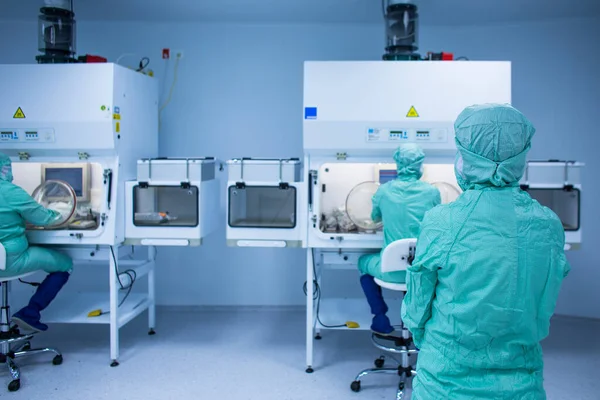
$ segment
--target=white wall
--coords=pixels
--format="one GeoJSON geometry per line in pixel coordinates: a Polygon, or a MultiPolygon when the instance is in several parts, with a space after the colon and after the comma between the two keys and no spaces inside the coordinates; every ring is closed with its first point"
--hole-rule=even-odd
{"type": "MultiPolygon", "coordinates": [[[[98,23],[79,22],[78,52],[108,56],[113,60],[123,53],[135,52],[150,56],[160,81],[164,76],[160,52],[162,46],[185,51],[173,101],[164,113],[160,144],[161,156],[216,156],[222,159],[244,156],[265,157],[301,156],[302,64],[303,60],[380,60],[383,44],[382,26],[327,25],[259,25],[196,24],[98,23]]],[[[584,206],[585,244],[583,250],[568,255],[574,267],[561,295],[558,311],[565,314],[600,317],[600,292],[595,288],[600,279],[597,254],[591,250],[600,237],[599,229],[591,222],[600,220],[594,201],[598,196],[598,188],[593,187],[593,174],[600,166],[594,155],[598,142],[594,117],[600,103],[600,81],[597,71],[600,59],[595,40],[600,36],[600,21],[589,19],[501,26],[460,28],[422,27],[421,49],[453,51],[474,59],[513,60],[513,103],[530,117],[538,129],[530,158],[541,159],[556,158],[586,161],[584,206]]],[[[305,279],[305,254],[302,250],[238,249],[225,247],[224,227],[207,240],[204,247],[192,249],[164,249],[159,252],[158,298],[159,304],[178,305],[292,305],[305,303],[301,285],[305,279]]],[[[36,53],[36,24],[4,23],[0,25],[0,63],[32,62],[36,53]]],[[[337,286],[351,285],[357,291],[356,274],[347,274],[337,286]]]]}
{"type": "Polygon", "coordinates": [[[431,46],[443,46],[476,60],[508,59],[513,62],[513,104],[529,117],[537,129],[529,159],[563,159],[584,161],[586,166],[583,176],[584,191],[582,217],[584,241],[582,250],[569,253],[568,258],[572,265],[572,272],[564,284],[557,307],[557,313],[578,316],[600,318],[600,292],[597,287],[600,280],[600,256],[595,247],[600,239],[600,211],[596,204],[600,196],[600,188],[596,183],[595,175],[600,169],[600,158],[596,155],[600,145],[597,115],[600,109],[600,55],[597,41],[600,36],[600,18],[527,24],[455,29],[433,29],[424,41],[431,46]]]}

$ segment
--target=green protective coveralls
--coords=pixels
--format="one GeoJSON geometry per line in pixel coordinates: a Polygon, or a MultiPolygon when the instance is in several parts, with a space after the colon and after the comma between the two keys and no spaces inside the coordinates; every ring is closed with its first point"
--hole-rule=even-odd
{"type": "Polygon", "coordinates": [[[6,250],[7,256],[6,270],[0,272],[0,277],[9,277],[40,270],[47,272],[66,272],[72,269],[72,261],[68,256],[49,249],[29,246],[25,233],[27,222],[39,226],[49,226],[61,218],[58,212],[44,208],[20,187],[12,183],[13,178],[10,158],[0,152],[0,242],[6,250]]]}
{"type": "MultiPolygon", "coordinates": [[[[383,221],[384,245],[383,249],[396,240],[418,237],[422,220],[426,212],[441,203],[441,198],[439,190],[428,183],[421,181],[423,160],[425,156],[421,148],[414,144],[407,144],[399,147],[393,157],[397,165],[397,178],[380,186],[373,198],[373,205],[371,218],[376,222],[383,221]]],[[[391,283],[405,283],[406,271],[401,271],[382,274],[380,266],[381,260],[381,253],[361,256],[358,263],[358,267],[360,272],[391,283]]]]}
{"type": "Polygon", "coordinates": [[[404,324],[412,332],[416,346],[420,349],[412,400],[464,400],[485,399],[540,400],[546,398],[543,386],[543,362],[540,341],[548,335],[550,319],[553,314],[561,284],[570,269],[564,250],[565,235],[561,220],[549,209],[542,206],[518,186],[526,166],[526,155],[530,148],[535,129],[524,115],[509,105],[482,105],[465,108],[455,123],[457,153],[455,171],[459,184],[464,192],[455,202],[435,208],[425,215],[418,240],[416,257],[407,274],[408,293],[404,300],[402,314],[404,324]]]}

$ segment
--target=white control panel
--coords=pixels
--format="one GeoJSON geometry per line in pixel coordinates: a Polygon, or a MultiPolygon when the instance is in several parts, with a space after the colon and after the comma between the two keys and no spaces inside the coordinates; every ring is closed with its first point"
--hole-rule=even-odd
{"type": "Polygon", "coordinates": [[[23,142],[55,143],[55,133],[53,129],[4,129],[0,128],[0,142],[16,143],[23,142]]]}
{"type": "Polygon", "coordinates": [[[454,124],[458,116],[466,107],[476,104],[511,102],[511,62],[466,61],[462,62],[432,61],[410,61],[397,63],[386,61],[310,61],[304,63],[304,102],[303,147],[306,154],[313,156],[321,155],[327,157],[345,153],[349,157],[387,157],[402,143],[418,143],[428,155],[443,156],[453,159],[456,152],[454,124]]]}
{"type": "Polygon", "coordinates": [[[447,129],[423,129],[379,128],[368,128],[366,131],[366,141],[369,143],[396,142],[400,143],[405,142],[417,143],[417,142],[440,143],[447,143],[449,139],[449,133],[447,129]]]}

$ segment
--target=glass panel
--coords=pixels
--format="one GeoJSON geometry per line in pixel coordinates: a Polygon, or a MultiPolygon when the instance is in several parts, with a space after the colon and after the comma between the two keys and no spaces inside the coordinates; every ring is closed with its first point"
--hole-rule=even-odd
{"type": "Polygon", "coordinates": [[[179,186],[150,186],[146,188],[139,186],[135,186],[133,199],[134,225],[139,226],[172,227],[194,227],[198,226],[199,220],[198,187],[183,188],[179,186]]]}
{"type": "MultiPolygon", "coordinates": [[[[375,182],[364,182],[355,186],[350,192],[347,197],[345,207],[347,215],[355,226],[360,230],[369,232],[373,232],[379,229],[384,225],[380,222],[375,222],[371,217],[373,206],[372,200],[380,185],[375,182]]],[[[342,223],[340,225],[341,231],[344,231],[342,223]]]]}
{"type": "Polygon", "coordinates": [[[32,196],[39,204],[46,208],[57,212],[60,214],[60,218],[47,228],[57,227],[56,228],[69,224],[75,216],[75,212],[77,207],[76,193],[67,182],[48,180],[35,190],[32,196]]]}
{"type": "Polygon", "coordinates": [[[29,193],[40,202],[40,191],[44,184],[55,180],[65,182],[75,193],[76,198],[76,210],[69,218],[68,214],[71,209],[71,204],[74,200],[66,200],[63,195],[55,191],[56,187],[47,193],[46,200],[41,201],[43,205],[56,211],[63,215],[62,224],[42,227],[27,225],[28,230],[52,229],[80,231],[101,231],[105,229],[101,222],[102,207],[106,204],[108,184],[106,184],[103,175],[105,167],[97,163],[55,163],[15,162],[13,166],[14,183],[29,193]],[[59,175],[54,175],[57,171],[59,175]]]}
{"type": "Polygon", "coordinates": [[[232,185],[229,189],[229,224],[231,227],[266,228],[294,228],[296,225],[296,187],[291,187],[285,189],[281,189],[277,186],[250,186],[240,189],[232,185]]]}
{"type": "Polygon", "coordinates": [[[537,200],[541,204],[553,210],[561,220],[564,228],[567,231],[575,231],[579,229],[580,221],[580,191],[576,189],[569,191],[561,189],[528,189],[527,191],[533,199],[537,200]]]}
{"type": "MultiPolygon", "coordinates": [[[[326,163],[321,166],[318,173],[318,187],[314,187],[314,196],[318,198],[318,212],[320,216],[319,230],[328,233],[361,233],[377,233],[379,225],[372,226],[370,220],[370,214],[372,210],[371,194],[362,192],[359,202],[359,210],[350,210],[348,195],[353,191],[358,191],[362,188],[373,188],[377,183],[384,184],[397,178],[397,168],[395,164],[367,163],[326,163]],[[357,212],[359,216],[350,214],[357,212]]],[[[453,202],[461,193],[457,186],[453,164],[424,164],[422,180],[435,186],[439,189],[443,204],[453,202]]]]}

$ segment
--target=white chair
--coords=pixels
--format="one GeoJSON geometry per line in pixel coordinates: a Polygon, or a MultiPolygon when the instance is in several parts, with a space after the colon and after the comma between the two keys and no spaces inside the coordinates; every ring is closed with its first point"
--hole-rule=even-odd
{"type": "MultiPolygon", "coordinates": [[[[34,334],[21,334],[17,327],[10,327],[10,312],[8,299],[9,287],[11,281],[21,279],[34,273],[29,273],[18,276],[10,277],[0,277],[0,283],[2,290],[2,297],[0,317],[0,364],[6,364],[12,379],[8,386],[8,390],[12,392],[19,390],[20,386],[20,370],[14,359],[46,353],[52,353],[55,355],[52,363],[58,365],[62,364],[63,358],[61,354],[58,350],[50,348],[36,349],[31,349],[30,341],[34,338],[34,334]]],[[[0,243],[0,271],[6,270],[6,252],[4,247],[0,243]]]]}
{"type": "MultiPolygon", "coordinates": [[[[375,374],[392,374],[400,376],[400,381],[397,393],[397,400],[403,399],[406,384],[408,380],[416,374],[416,372],[411,365],[411,356],[418,354],[418,350],[414,347],[410,333],[404,326],[398,326],[400,334],[396,334],[398,330],[389,336],[385,336],[373,333],[372,340],[374,346],[384,352],[401,356],[398,367],[392,368],[383,368],[386,360],[384,354],[374,362],[376,368],[371,368],[364,370],[358,374],[351,385],[351,389],[355,392],[359,392],[361,388],[361,378],[368,375],[375,374]],[[392,344],[385,344],[382,342],[387,342],[392,344]]],[[[412,263],[415,254],[417,239],[402,239],[392,243],[383,250],[381,257],[381,271],[384,273],[400,271],[406,271],[408,267],[412,263]]],[[[402,284],[386,282],[376,278],[375,281],[380,287],[401,292],[406,295],[407,288],[407,284],[402,284]]]]}

